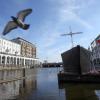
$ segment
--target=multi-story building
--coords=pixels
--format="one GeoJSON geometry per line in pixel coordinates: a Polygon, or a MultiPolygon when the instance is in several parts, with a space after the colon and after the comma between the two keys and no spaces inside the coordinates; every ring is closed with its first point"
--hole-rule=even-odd
{"type": "Polygon", "coordinates": [[[95,38],[93,42],[91,44],[91,52],[92,50],[91,58],[94,63],[94,65],[100,65],[100,35],[98,35],[97,38],[95,38]]]}
{"type": "Polygon", "coordinates": [[[36,46],[30,42],[23,39],[19,37],[16,38],[11,40],[12,41],[17,43],[21,45],[21,56],[32,58],[36,58],[36,46]]]}
{"type": "Polygon", "coordinates": [[[22,46],[17,43],[15,43],[6,39],[0,38],[0,53],[8,54],[15,55],[20,55],[21,47],[22,46]]]}
{"type": "Polygon", "coordinates": [[[17,38],[12,40],[8,40],[3,38],[0,38],[0,67],[3,66],[11,66],[9,67],[14,66],[21,66],[26,67],[24,66],[29,67],[31,67],[38,66],[40,63],[39,59],[36,58],[36,49],[35,45],[34,45],[31,43],[21,38],[17,38]]]}

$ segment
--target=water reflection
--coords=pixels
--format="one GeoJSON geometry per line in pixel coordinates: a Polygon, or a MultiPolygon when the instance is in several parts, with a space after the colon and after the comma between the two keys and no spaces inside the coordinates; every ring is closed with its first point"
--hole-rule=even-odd
{"type": "MultiPolygon", "coordinates": [[[[67,84],[59,84],[58,86],[57,73],[62,69],[56,68],[39,68],[37,73],[34,72],[32,75],[24,80],[20,80],[6,83],[2,84],[0,84],[0,100],[18,100],[100,100],[100,84],[73,84],[75,83],[67,84]]],[[[27,74],[29,74],[28,72],[27,74]]]]}
{"type": "Polygon", "coordinates": [[[65,94],[64,89],[59,89],[58,86],[57,74],[59,70],[57,69],[59,68],[40,68],[42,69],[38,69],[37,80],[37,90],[33,92],[32,93],[29,97],[28,99],[31,100],[65,100],[65,94]]]}
{"type": "Polygon", "coordinates": [[[16,82],[6,83],[0,84],[0,100],[4,100],[11,99],[17,98],[15,97],[19,95],[19,87],[20,81],[14,81],[16,82]]]}
{"type": "Polygon", "coordinates": [[[66,100],[100,100],[100,84],[84,84],[80,83],[82,84],[76,83],[78,84],[74,83],[76,84],[72,83],[74,84],[70,83],[72,84],[62,84],[58,87],[64,89],[65,89],[66,100]]]}
{"type": "Polygon", "coordinates": [[[22,100],[20,99],[24,100],[25,97],[29,95],[32,91],[33,90],[35,90],[37,86],[35,85],[37,85],[36,82],[36,71],[37,73],[36,69],[28,69],[24,71],[26,72],[25,73],[26,77],[25,75],[26,78],[24,79],[20,78],[22,79],[18,79],[16,78],[20,76],[21,77],[23,75],[21,70],[16,70],[18,71],[14,70],[9,71],[11,70],[4,70],[0,71],[0,76],[1,74],[0,79],[0,100],[16,100],[14,99],[18,100],[22,100]]]}

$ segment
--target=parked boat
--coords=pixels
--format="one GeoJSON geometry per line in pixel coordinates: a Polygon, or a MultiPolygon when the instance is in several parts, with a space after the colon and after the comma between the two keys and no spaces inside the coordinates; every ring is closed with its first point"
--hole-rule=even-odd
{"type": "Polygon", "coordinates": [[[90,73],[92,68],[90,57],[91,52],[88,50],[78,45],[78,46],[75,47],[61,54],[63,62],[64,72],[60,72],[58,75],[58,80],[60,81],[64,81],[71,82],[69,81],[74,82],[100,82],[100,74],[94,73],[90,73]]]}

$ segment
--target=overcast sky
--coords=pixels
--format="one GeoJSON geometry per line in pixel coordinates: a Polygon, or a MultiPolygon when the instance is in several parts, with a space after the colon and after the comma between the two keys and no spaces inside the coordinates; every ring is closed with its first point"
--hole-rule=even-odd
{"type": "Polygon", "coordinates": [[[62,37],[59,35],[64,34],[69,32],[69,26],[71,26],[73,32],[83,32],[83,34],[73,36],[74,44],[74,46],[79,45],[84,46],[82,47],[89,48],[87,47],[91,45],[90,44],[100,33],[100,0],[0,0],[0,26],[1,34],[4,28],[4,27],[9,20],[11,20],[10,16],[16,16],[16,13],[21,10],[28,8],[32,8],[33,10],[32,14],[31,14],[26,18],[25,22],[30,24],[31,25],[29,29],[28,30],[16,29],[10,32],[8,35],[4,36],[5,38],[10,39],[18,37],[21,37],[31,42],[37,46],[37,57],[41,59],[42,61],[46,59],[49,61],[54,62],[62,61],[61,60],[61,53],[71,48],[71,41],[69,36],[67,37],[62,37]]]}

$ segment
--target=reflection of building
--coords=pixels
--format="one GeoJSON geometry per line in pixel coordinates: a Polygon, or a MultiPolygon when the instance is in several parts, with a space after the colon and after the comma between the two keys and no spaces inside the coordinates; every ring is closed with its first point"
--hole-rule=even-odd
{"type": "Polygon", "coordinates": [[[4,39],[0,38],[0,52],[3,53],[14,55],[20,55],[21,46],[18,44],[13,42],[6,39],[4,39]]]}
{"type": "Polygon", "coordinates": [[[33,44],[19,37],[11,40],[13,41],[20,44],[21,46],[21,56],[33,58],[36,58],[36,46],[33,44]]]}
{"type": "Polygon", "coordinates": [[[96,39],[91,43],[91,47],[92,53],[91,58],[94,63],[94,65],[100,65],[100,35],[98,35],[96,39]]]}

